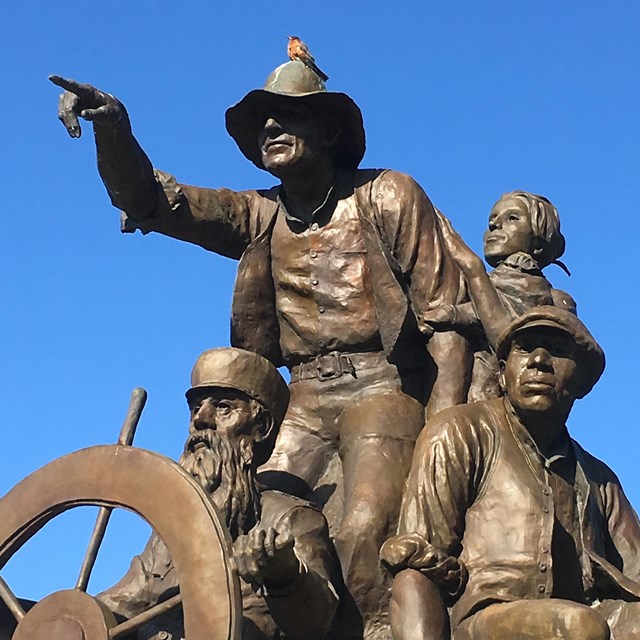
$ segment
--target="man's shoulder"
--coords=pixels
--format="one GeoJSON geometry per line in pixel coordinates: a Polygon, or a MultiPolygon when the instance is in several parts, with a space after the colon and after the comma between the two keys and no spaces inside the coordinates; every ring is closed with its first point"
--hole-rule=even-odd
{"type": "Polygon", "coordinates": [[[270,202],[277,203],[279,195],[280,189],[280,185],[276,185],[269,188],[253,190],[246,191],[245,193],[250,195],[250,197],[254,197],[258,199],[263,199],[270,202]]]}
{"type": "Polygon", "coordinates": [[[408,190],[411,191],[416,189],[422,192],[422,189],[415,179],[404,173],[390,169],[379,168],[355,169],[351,174],[351,179],[355,188],[370,186],[374,189],[378,190],[383,189],[401,192],[408,190]]]}
{"type": "Polygon", "coordinates": [[[587,479],[600,485],[613,483],[614,484],[620,485],[620,481],[614,471],[603,461],[596,457],[585,449],[575,440],[571,439],[573,450],[580,465],[584,471],[587,479]]]}
{"type": "Polygon", "coordinates": [[[444,409],[428,420],[428,424],[440,427],[455,422],[472,424],[500,419],[504,416],[506,420],[505,407],[503,398],[496,398],[488,400],[457,405],[444,409]]]}
{"type": "Polygon", "coordinates": [[[452,438],[464,440],[475,439],[486,439],[494,441],[507,421],[505,405],[502,397],[489,400],[452,406],[429,418],[419,438],[422,441],[445,441],[450,442],[452,438]]]}

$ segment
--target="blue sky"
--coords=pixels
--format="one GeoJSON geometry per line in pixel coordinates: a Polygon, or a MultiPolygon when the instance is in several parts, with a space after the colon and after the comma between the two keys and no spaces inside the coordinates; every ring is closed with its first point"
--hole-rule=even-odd
{"type": "MultiPolygon", "coordinates": [[[[300,34],[330,77],[329,89],[348,92],[362,108],[367,132],[367,153],[362,166],[390,167],[413,175],[474,249],[481,252],[481,238],[492,203],[504,192],[519,188],[544,194],[558,206],[567,243],[564,260],[573,273],[571,278],[552,265],[547,277],[578,300],[579,313],[607,353],[607,370],[591,395],[577,404],[568,424],[574,436],[617,471],[634,505],[640,506],[637,461],[638,270],[640,135],[638,74],[640,5],[632,2],[478,0],[456,3],[443,1],[302,3],[257,1],[218,3],[190,0],[177,3],[128,0],[94,3],[25,1],[5,6],[0,50],[3,97],[0,103],[3,230],[0,236],[0,338],[4,366],[0,369],[1,493],[47,461],[84,446],[115,441],[133,386],[146,386],[150,397],[135,440],[138,445],[177,457],[189,422],[184,397],[192,364],[203,349],[228,343],[228,319],[235,263],[193,246],[158,236],[120,235],[118,213],[111,206],[97,174],[90,126],[81,140],[71,140],[55,117],[58,89],[46,80],[51,72],[91,83],[119,97],[128,108],[136,135],[155,165],[192,184],[240,189],[271,186],[275,180],[246,161],[224,130],[224,112],[285,59],[286,35],[300,34]]],[[[94,516],[82,511],[48,525],[2,572],[16,592],[33,598],[74,584],[94,516]]],[[[94,591],[117,579],[148,534],[131,514],[118,515],[96,569],[94,591]]]]}

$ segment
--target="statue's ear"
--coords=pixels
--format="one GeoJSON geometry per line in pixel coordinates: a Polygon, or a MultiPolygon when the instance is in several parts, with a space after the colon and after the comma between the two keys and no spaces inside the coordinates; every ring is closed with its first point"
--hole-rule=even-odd
{"type": "Polygon", "coordinates": [[[505,372],[506,360],[500,359],[498,363],[499,365],[499,371],[498,378],[500,387],[503,392],[506,393],[506,389],[505,372]]]}
{"type": "Polygon", "coordinates": [[[275,420],[271,412],[264,408],[260,413],[258,424],[254,433],[254,443],[262,443],[269,440],[273,435],[275,428],[275,420]]]}

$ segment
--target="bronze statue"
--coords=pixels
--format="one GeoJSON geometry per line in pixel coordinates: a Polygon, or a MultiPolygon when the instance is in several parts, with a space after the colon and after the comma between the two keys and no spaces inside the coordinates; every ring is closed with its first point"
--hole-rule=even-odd
{"type": "MultiPolygon", "coordinates": [[[[201,484],[221,512],[233,539],[233,556],[242,580],[241,591],[243,607],[242,640],[261,640],[281,638],[324,639],[331,625],[338,601],[335,583],[337,565],[333,560],[326,521],[320,512],[302,500],[277,491],[261,489],[255,478],[257,467],[269,457],[288,402],[287,386],[279,373],[268,361],[257,354],[233,348],[207,350],[198,359],[192,372],[192,386],[186,394],[191,414],[188,437],[179,464],[201,484]]],[[[110,610],[127,619],[175,595],[179,586],[169,551],[157,534],[153,534],[143,552],[134,559],[128,572],[119,583],[98,597],[110,610]]],[[[182,611],[176,609],[142,627],[138,633],[140,640],[183,638],[182,611]]],[[[191,544],[206,545],[208,540],[192,540],[191,544]]],[[[191,535],[186,525],[183,530],[185,538],[191,535]]]]}
{"type": "Polygon", "coordinates": [[[184,620],[184,635],[191,640],[208,640],[212,637],[235,640],[242,635],[242,609],[238,574],[231,552],[231,538],[217,508],[204,488],[176,463],[161,455],[131,446],[136,424],[146,397],[144,390],[136,388],[117,445],[92,446],[56,459],[25,478],[0,500],[0,570],[14,554],[52,519],[72,508],[87,505],[100,506],[94,530],[74,588],[58,590],[35,603],[16,597],[7,583],[0,577],[0,639],[5,640],[131,640],[131,634],[151,620],[180,605],[184,620]],[[104,535],[110,513],[114,507],[122,507],[143,517],[153,528],[171,554],[173,571],[180,585],[180,593],[129,619],[119,622],[105,605],[87,592],[91,572],[104,535]],[[207,544],[192,544],[194,540],[206,540],[207,544]],[[184,534],[187,521],[189,536],[184,534]]]}
{"type": "Polygon", "coordinates": [[[450,605],[454,640],[514,639],[545,640],[549,638],[605,640],[611,637],[626,640],[640,637],[640,523],[613,472],[569,437],[565,424],[575,400],[587,395],[604,370],[604,353],[577,316],[555,306],[542,306],[529,311],[508,325],[496,342],[505,397],[451,408],[430,420],[419,438],[402,508],[398,536],[387,541],[380,554],[396,574],[393,588],[392,623],[395,640],[449,639],[446,605],[450,605]]]}
{"type": "Polygon", "coordinates": [[[458,305],[442,305],[423,314],[421,319],[428,327],[448,331],[455,330],[466,334],[474,347],[474,360],[468,401],[486,400],[501,395],[498,380],[498,363],[495,356],[496,340],[506,325],[523,313],[537,306],[553,305],[576,313],[576,303],[568,293],[553,287],[541,271],[550,264],[556,264],[569,273],[565,265],[559,259],[565,251],[565,239],[560,230],[560,219],[556,208],[546,197],[523,191],[512,191],[501,196],[491,209],[487,230],[484,235],[484,252],[486,262],[494,268],[488,275],[482,262],[455,231],[447,220],[443,220],[443,235],[449,252],[464,274],[470,291],[471,301],[458,305]]]}
{"type": "Polygon", "coordinates": [[[244,156],[282,182],[270,190],[237,192],[182,185],[168,174],[155,170],[133,136],[126,110],[116,98],[93,87],[55,76],[52,81],[67,90],[61,97],[59,116],[72,137],[80,136],[79,117],[93,121],[100,173],[114,205],[124,211],[123,231],[157,232],[200,245],[208,250],[240,260],[232,311],[232,344],[261,354],[278,366],[285,364],[291,372],[291,401],[274,452],[264,469],[264,482],[303,495],[316,488],[331,459],[340,456],[344,478],[344,511],[335,540],[347,584],[362,611],[381,608],[377,552],[397,520],[402,488],[417,437],[423,425],[426,401],[432,412],[465,400],[467,353],[465,340],[454,332],[437,332],[428,342],[417,326],[416,315],[444,304],[455,305],[465,300],[460,271],[448,255],[441,238],[441,219],[423,191],[410,177],[388,170],[357,170],[366,146],[361,111],[347,94],[327,91],[321,79],[300,61],[280,65],[269,77],[264,89],[251,91],[226,113],[226,127],[244,156]]]}

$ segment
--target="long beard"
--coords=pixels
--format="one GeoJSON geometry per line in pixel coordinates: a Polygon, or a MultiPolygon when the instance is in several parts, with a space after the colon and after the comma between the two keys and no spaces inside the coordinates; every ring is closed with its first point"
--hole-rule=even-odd
{"type": "Polygon", "coordinates": [[[255,478],[255,471],[253,467],[253,444],[250,436],[242,436],[234,441],[221,437],[215,430],[207,429],[192,434],[187,441],[179,463],[185,470],[193,476],[210,495],[223,516],[233,539],[249,531],[260,520],[260,497],[255,478]]]}

